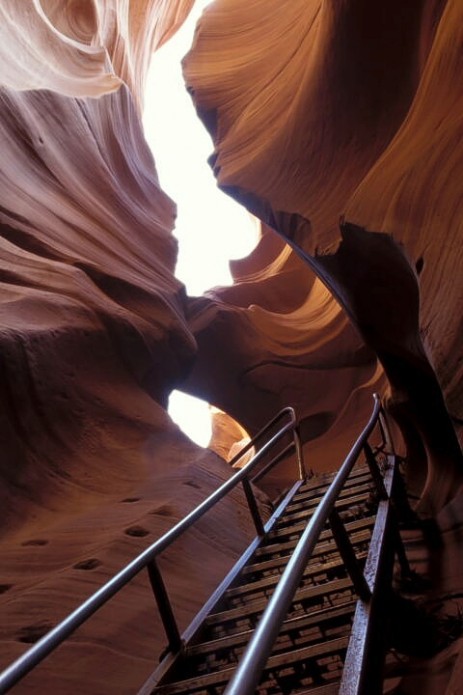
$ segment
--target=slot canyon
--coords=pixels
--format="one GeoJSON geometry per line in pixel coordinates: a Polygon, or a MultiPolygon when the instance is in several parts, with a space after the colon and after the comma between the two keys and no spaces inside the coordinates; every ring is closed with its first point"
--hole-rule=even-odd
{"type": "MultiPolygon", "coordinates": [[[[175,274],[178,246],[175,236],[176,203],[162,190],[142,124],[147,73],[153,53],[175,35],[193,8],[194,0],[2,0],[0,7],[0,308],[1,312],[0,613],[1,669],[8,665],[231,475],[229,449],[246,431],[252,438],[282,407],[293,406],[299,419],[305,462],[315,472],[336,470],[369,417],[374,391],[382,396],[416,513],[439,529],[438,550],[416,542],[411,559],[430,584],[429,597],[454,615],[463,610],[463,388],[463,4],[461,0],[290,0],[212,0],[198,20],[192,47],[182,61],[185,88],[214,144],[209,161],[219,187],[259,220],[260,238],[249,256],[229,262],[234,283],[191,297],[175,274]],[[178,428],[167,412],[168,397],[175,388],[203,399],[218,409],[209,447],[199,447],[178,428]]],[[[147,577],[142,573],[16,687],[14,693],[121,695],[137,691],[154,668],[166,641],[147,577]]],[[[237,489],[163,556],[159,563],[182,630],[255,535],[244,494],[237,489]]],[[[463,693],[463,637],[428,659],[412,659],[389,693],[463,693]]],[[[295,477],[294,465],[281,465],[277,482],[283,490],[295,477]]],[[[258,494],[263,512],[270,507],[265,486],[258,494]]]]}

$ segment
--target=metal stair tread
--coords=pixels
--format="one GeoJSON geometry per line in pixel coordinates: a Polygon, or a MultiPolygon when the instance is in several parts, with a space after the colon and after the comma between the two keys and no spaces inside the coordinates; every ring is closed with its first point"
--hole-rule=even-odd
{"type": "MultiPolygon", "coordinates": [[[[267,534],[267,539],[273,539],[295,534],[303,531],[307,525],[308,521],[310,520],[311,514],[309,513],[306,517],[294,524],[289,523],[286,525],[278,524],[276,528],[271,531],[267,534]]],[[[336,510],[344,510],[345,507],[351,507],[360,506],[362,502],[366,502],[371,495],[367,493],[365,494],[351,497],[341,501],[341,504],[336,504],[336,510]]],[[[308,512],[313,511],[308,508],[308,512]]],[[[285,522],[283,518],[281,522],[285,522]]]]}
{"type": "MultiPolygon", "coordinates": [[[[294,539],[278,543],[266,543],[267,537],[266,537],[261,545],[255,550],[254,557],[271,554],[289,549],[294,548],[298,541],[298,539],[294,539]]],[[[351,531],[366,528],[374,525],[375,517],[373,516],[366,516],[359,519],[344,524],[347,531],[351,531]]],[[[332,537],[332,533],[330,529],[323,530],[319,536],[319,540],[325,540],[332,537]]]]}
{"type": "MultiPolygon", "coordinates": [[[[281,518],[288,518],[286,517],[294,518],[297,513],[313,506],[317,506],[323,497],[324,492],[317,497],[305,499],[304,498],[290,503],[286,508],[284,513],[281,518]]],[[[374,492],[374,487],[370,478],[370,480],[358,486],[354,486],[348,489],[344,489],[345,494],[341,494],[337,500],[341,501],[351,496],[355,491],[355,494],[360,494],[370,492],[374,492]]]]}
{"type": "MultiPolygon", "coordinates": [[[[280,519],[276,530],[284,528],[294,523],[294,521],[299,519],[308,521],[312,513],[317,507],[322,499],[322,497],[314,499],[314,504],[306,505],[302,505],[301,509],[293,512],[285,513],[280,519]]],[[[372,491],[371,485],[367,491],[356,494],[349,497],[339,498],[336,504],[336,509],[342,509],[347,506],[361,504],[371,499],[372,491]]]]}
{"type": "MultiPolygon", "coordinates": [[[[295,493],[293,498],[290,503],[291,505],[299,502],[299,497],[308,497],[310,500],[310,493],[316,492],[322,494],[329,488],[331,481],[327,482],[321,482],[317,485],[309,486],[304,482],[295,493]]],[[[357,477],[349,477],[344,486],[340,494],[347,493],[352,489],[369,482],[372,483],[372,479],[370,471],[368,469],[357,477]]]]}
{"type": "Polygon", "coordinates": [[[340,686],[340,682],[336,680],[336,682],[325,685],[315,687],[301,690],[294,691],[294,695],[338,695],[340,686]]]}
{"type": "MultiPolygon", "coordinates": [[[[183,693],[194,695],[195,690],[201,688],[215,686],[228,682],[235,671],[237,667],[233,667],[215,671],[215,672],[163,685],[155,686],[152,691],[152,695],[179,695],[183,693]]],[[[265,668],[265,672],[283,665],[293,664],[306,659],[338,652],[347,648],[348,641],[348,637],[342,637],[319,644],[313,645],[288,652],[270,656],[265,668]]]]}
{"type": "MultiPolygon", "coordinates": [[[[261,579],[236,586],[229,589],[225,594],[226,598],[238,597],[244,594],[262,589],[269,588],[277,584],[282,575],[279,574],[272,574],[261,579]]],[[[315,575],[338,568],[345,568],[343,560],[339,557],[332,561],[315,563],[309,562],[303,576],[306,578],[315,575]]],[[[366,558],[367,553],[363,552],[356,555],[359,560],[366,558]]]]}
{"type": "MultiPolygon", "coordinates": [[[[334,479],[338,471],[337,470],[329,472],[321,473],[316,473],[303,482],[303,484],[300,489],[309,491],[316,488],[324,486],[328,487],[334,479]]],[[[362,465],[360,466],[356,466],[351,472],[347,480],[345,485],[355,484],[355,481],[360,477],[370,475],[370,468],[366,465],[362,465]]],[[[299,490],[296,494],[300,494],[299,490]]]]}
{"type": "MultiPolygon", "coordinates": [[[[205,624],[209,626],[219,623],[234,620],[258,613],[264,610],[268,602],[267,598],[252,601],[245,605],[209,614],[205,620],[205,624]]],[[[329,582],[314,586],[306,587],[297,590],[294,599],[295,603],[308,599],[352,588],[352,581],[348,578],[329,582]]]]}
{"type": "MultiPolygon", "coordinates": [[[[242,571],[243,576],[260,572],[286,565],[291,555],[277,555],[279,556],[255,563],[245,565],[242,571]]],[[[325,554],[339,553],[335,540],[333,539],[317,544],[312,555],[312,559],[325,554]]],[[[350,536],[352,544],[355,545],[369,540],[371,536],[370,529],[356,531],[350,536]]]]}
{"type": "MultiPolygon", "coordinates": [[[[336,618],[352,616],[355,609],[356,602],[352,601],[341,605],[329,607],[300,616],[295,617],[284,621],[280,634],[284,634],[293,630],[304,629],[313,625],[319,625],[325,622],[328,622],[336,618]]],[[[192,645],[187,648],[186,653],[187,657],[210,653],[216,651],[227,648],[228,649],[247,643],[254,630],[247,630],[239,633],[235,633],[227,636],[192,645]]]]}

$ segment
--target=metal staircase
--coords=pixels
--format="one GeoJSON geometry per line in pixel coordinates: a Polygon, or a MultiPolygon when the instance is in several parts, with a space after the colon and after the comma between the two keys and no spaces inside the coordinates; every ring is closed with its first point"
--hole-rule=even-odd
{"type": "MultiPolygon", "coordinates": [[[[180,654],[156,687],[147,684],[142,692],[160,695],[214,695],[222,692],[237,664],[258,622],[307,523],[333,479],[333,474],[310,478],[295,493],[273,529],[263,539],[230,587],[206,618],[199,634],[180,654]]],[[[357,596],[330,528],[320,535],[267,663],[259,688],[262,693],[296,693],[309,692],[337,694],[352,624],[357,596]]],[[[374,524],[377,501],[369,470],[363,466],[354,471],[335,506],[349,531],[360,566],[364,565],[374,524]]]]}
{"type": "Polygon", "coordinates": [[[379,398],[375,396],[373,414],[338,473],[313,476],[305,474],[295,414],[289,407],[280,413],[253,439],[240,456],[256,446],[257,452],[249,463],[166,534],[135,559],[0,676],[0,693],[5,693],[143,569],[147,569],[169,643],[157,668],[139,691],[139,695],[226,695],[310,693],[314,695],[378,695],[381,691],[388,602],[391,596],[392,574],[395,556],[403,572],[410,572],[396,523],[401,501],[397,463],[379,398]],[[172,608],[155,558],[239,483],[243,486],[258,535],[184,633],[180,636],[172,608]],[[299,478],[276,504],[271,518],[263,523],[252,485],[295,451],[299,478]],[[368,443],[376,433],[375,445],[368,443]]]}

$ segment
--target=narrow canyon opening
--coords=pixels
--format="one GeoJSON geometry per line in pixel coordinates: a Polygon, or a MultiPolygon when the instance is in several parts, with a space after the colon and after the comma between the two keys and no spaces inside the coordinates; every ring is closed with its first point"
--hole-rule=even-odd
{"type": "MultiPolygon", "coordinates": [[[[213,150],[213,144],[209,134],[196,114],[191,98],[186,90],[180,62],[191,46],[196,23],[203,10],[212,0],[197,0],[185,24],[152,57],[147,79],[143,119],[145,135],[155,160],[161,186],[177,205],[177,215],[174,233],[179,245],[175,276],[183,282],[188,296],[199,296],[214,286],[227,286],[233,283],[228,261],[247,256],[256,245],[259,233],[258,223],[246,209],[218,189],[213,173],[207,161],[213,150]]],[[[176,390],[170,395],[168,413],[193,442],[205,448],[209,442],[212,434],[210,405],[204,401],[176,390]]]]}

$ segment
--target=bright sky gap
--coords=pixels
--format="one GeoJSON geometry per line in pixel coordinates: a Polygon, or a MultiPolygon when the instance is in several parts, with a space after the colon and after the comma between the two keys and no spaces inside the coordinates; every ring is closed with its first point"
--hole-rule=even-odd
{"type": "MultiPolygon", "coordinates": [[[[175,275],[185,284],[188,295],[198,296],[211,287],[232,284],[228,260],[248,255],[256,243],[256,226],[248,212],[219,190],[207,160],[214,147],[207,131],[197,117],[192,101],[186,90],[181,69],[181,60],[191,46],[196,22],[204,8],[212,0],[197,0],[189,17],[178,33],[154,54],[148,76],[143,121],[146,138],[154,156],[161,186],[177,205],[177,219],[174,234],[179,242],[179,253],[175,275]]],[[[190,438],[201,446],[207,446],[211,435],[211,421],[208,403],[174,390],[169,401],[169,413],[172,418],[190,438]]]]}

